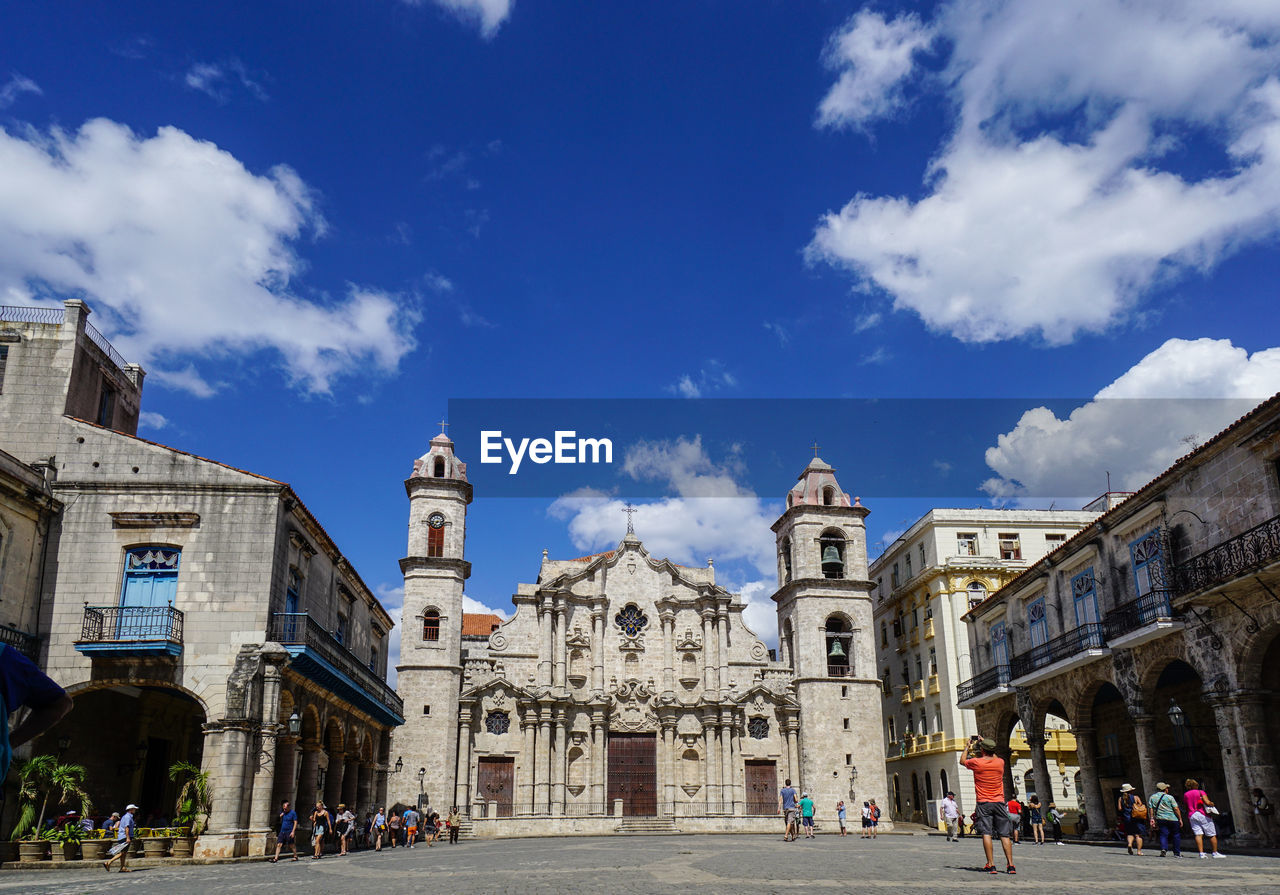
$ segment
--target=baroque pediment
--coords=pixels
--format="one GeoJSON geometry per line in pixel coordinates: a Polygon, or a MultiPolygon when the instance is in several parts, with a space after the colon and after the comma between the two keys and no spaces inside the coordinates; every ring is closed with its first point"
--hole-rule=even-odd
{"type": "Polygon", "coordinates": [[[629,679],[620,683],[611,678],[609,690],[611,711],[610,727],[615,730],[638,732],[649,732],[657,729],[657,720],[653,710],[653,705],[657,690],[652,678],[646,682],[635,679],[629,679]]]}

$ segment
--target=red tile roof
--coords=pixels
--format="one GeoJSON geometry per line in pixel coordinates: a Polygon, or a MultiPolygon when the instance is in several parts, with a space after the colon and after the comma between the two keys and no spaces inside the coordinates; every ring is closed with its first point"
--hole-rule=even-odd
{"type": "Polygon", "coordinates": [[[495,614],[482,614],[464,613],[462,623],[462,636],[488,637],[503,621],[501,617],[495,614]]]}

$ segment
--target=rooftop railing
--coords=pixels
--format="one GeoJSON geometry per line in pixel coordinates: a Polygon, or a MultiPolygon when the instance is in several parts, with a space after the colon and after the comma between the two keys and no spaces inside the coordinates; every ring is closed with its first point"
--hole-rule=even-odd
{"type": "Polygon", "coordinates": [[[403,718],[403,701],[392,687],[322,626],[306,613],[273,613],[267,638],[283,645],[296,645],[314,649],[318,655],[364,690],[384,706],[403,718]]]}
{"type": "Polygon", "coordinates": [[[64,307],[50,307],[0,306],[0,320],[14,322],[61,325],[65,318],[64,307]]]}
{"type": "Polygon", "coordinates": [[[91,323],[86,320],[84,325],[86,334],[93,343],[98,346],[118,368],[122,370],[127,366],[127,362],[103,335],[91,323]]]}

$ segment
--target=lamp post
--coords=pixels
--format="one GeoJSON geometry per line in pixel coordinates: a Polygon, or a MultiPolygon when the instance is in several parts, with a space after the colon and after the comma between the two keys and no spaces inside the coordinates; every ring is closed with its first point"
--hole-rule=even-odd
{"type": "Polygon", "coordinates": [[[392,773],[400,773],[403,769],[404,764],[402,756],[398,757],[393,769],[392,773]]]}
{"type": "Polygon", "coordinates": [[[298,713],[295,709],[287,720],[287,725],[288,731],[291,736],[298,736],[300,733],[301,723],[301,719],[298,713]]]}

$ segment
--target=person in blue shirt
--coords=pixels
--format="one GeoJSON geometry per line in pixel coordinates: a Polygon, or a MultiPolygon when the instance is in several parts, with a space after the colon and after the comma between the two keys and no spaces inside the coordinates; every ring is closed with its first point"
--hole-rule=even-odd
{"type": "Polygon", "coordinates": [[[846,817],[847,813],[845,802],[841,799],[837,805],[837,814],[841,837],[845,837],[847,834],[846,817]]]}
{"type": "Polygon", "coordinates": [[[296,843],[296,836],[298,821],[297,813],[293,809],[289,800],[284,800],[281,805],[281,811],[279,817],[279,827],[277,833],[277,842],[275,856],[269,861],[274,864],[278,861],[283,845],[287,843],[291,846],[293,855],[292,860],[296,862],[298,858],[296,843]]]}
{"type": "Polygon", "coordinates": [[[65,716],[72,708],[72,700],[65,690],[49,678],[28,658],[7,645],[0,644],[0,717],[7,719],[0,726],[0,781],[6,778],[11,764],[13,750],[45,732],[65,716]],[[7,721],[8,716],[23,706],[33,709],[25,720],[10,732],[7,721]]]}
{"type": "Polygon", "coordinates": [[[127,867],[127,856],[132,847],[137,827],[134,814],[140,809],[135,804],[129,804],[124,815],[119,821],[115,843],[109,851],[110,857],[102,864],[109,873],[111,864],[119,857],[121,865],[120,873],[131,872],[127,867]]]}
{"type": "Polygon", "coordinates": [[[779,813],[784,815],[785,825],[784,841],[794,841],[796,837],[796,792],[791,784],[791,780],[787,777],[784,787],[780,790],[779,805],[779,813]]]}

